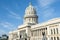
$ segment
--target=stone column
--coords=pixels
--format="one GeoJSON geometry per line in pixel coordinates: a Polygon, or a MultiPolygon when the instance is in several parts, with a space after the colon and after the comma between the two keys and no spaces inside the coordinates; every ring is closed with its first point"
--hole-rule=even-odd
{"type": "Polygon", "coordinates": [[[11,32],[10,31],[8,40],[13,40],[13,33],[11,32]]]}
{"type": "Polygon", "coordinates": [[[20,31],[18,29],[18,40],[20,40],[20,31]]]}
{"type": "Polygon", "coordinates": [[[49,36],[50,34],[49,25],[48,27],[47,25],[47,32],[49,36]]]}
{"type": "Polygon", "coordinates": [[[51,40],[48,36],[47,39],[47,40],[51,40]]]}
{"type": "Polygon", "coordinates": [[[30,30],[30,26],[27,26],[26,28],[27,40],[30,40],[31,33],[30,30]]]}
{"type": "MultiPolygon", "coordinates": [[[[47,35],[50,35],[51,33],[48,25],[47,27],[47,35]]],[[[50,40],[50,38],[51,37],[47,36],[47,40],[50,40]]]]}
{"type": "Polygon", "coordinates": [[[60,31],[59,33],[60,29],[60,25],[59,23],[58,30],[59,35],[60,33],[60,31]]]}

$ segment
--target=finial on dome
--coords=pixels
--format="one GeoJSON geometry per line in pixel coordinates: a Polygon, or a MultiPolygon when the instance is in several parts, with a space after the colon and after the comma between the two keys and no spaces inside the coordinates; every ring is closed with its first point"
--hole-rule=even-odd
{"type": "Polygon", "coordinates": [[[31,1],[29,4],[30,5],[32,5],[31,1]]]}

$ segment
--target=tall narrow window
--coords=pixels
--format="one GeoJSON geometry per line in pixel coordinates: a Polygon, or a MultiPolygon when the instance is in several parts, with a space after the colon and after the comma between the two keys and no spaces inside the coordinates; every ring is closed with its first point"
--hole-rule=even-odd
{"type": "Polygon", "coordinates": [[[21,39],[21,34],[20,37],[21,39]]]}
{"type": "Polygon", "coordinates": [[[35,19],[33,18],[32,17],[32,22],[35,22],[33,20],[35,19]]]}
{"type": "Polygon", "coordinates": [[[51,40],[53,40],[53,37],[51,37],[51,40]]]}
{"type": "Polygon", "coordinates": [[[33,37],[33,32],[31,34],[33,37]]]}
{"type": "Polygon", "coordinates": [[[54,30],[54,35],[55,33],[55,28],[54,30]]]}
{"type": "Polygon", "coordinates": [[[30,22],[30,17],[29,20],[30,22]]]}
{"type": "Polygon", "coordinates": [[[58,28],[56,28],[57,33],[58,35],[58,28]]]}
{"type": "Polygon", "coordinates": [[[57,37],[57,40],[59,40],[59,37],[57,37]]]}
{"type": "Polygon", "coordinates": [[[24,39],[27,40],[27,38],[24,39]]]}
{"type": "Polygon", "coordinates": [[[54,40],[56,40],[56,37],[54,37],[54,40]]]}
{"type": "Polygon", "coordinates": [[[51,30],[51,35],[52,33],[52,28],[51,30]]]}

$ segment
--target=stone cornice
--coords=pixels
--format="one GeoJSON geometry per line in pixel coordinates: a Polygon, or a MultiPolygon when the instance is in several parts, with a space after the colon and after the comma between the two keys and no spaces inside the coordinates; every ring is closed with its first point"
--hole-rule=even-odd
{"type": "Polygon", "coordinates": [[[54,19],[53,19],[43,23],[40,23],[36,25],[31,26],[31,28],[39,27],[44,26],[46,26],[54,24],[60,23],[60,18],[56,18],[54,19]]]}

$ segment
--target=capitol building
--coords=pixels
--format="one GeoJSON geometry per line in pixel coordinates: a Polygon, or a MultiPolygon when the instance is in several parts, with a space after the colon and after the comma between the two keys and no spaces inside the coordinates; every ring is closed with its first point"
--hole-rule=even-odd
{"type": "Polygon", "coordinates": [[[32,5],[31,2],[27,8],[26,8],[24,16],[24,20],[22,21],[24,21],[22,25],[18,26],[18,28],[16,30],[12,31],[9,32],[9,39],[7,40],[60,40],[60,18],[55,18],[42,23],[38,23],[38,16],[36,10],[32,5]]]}

